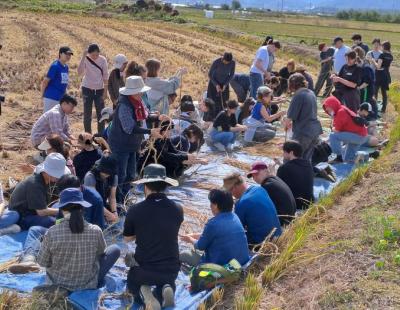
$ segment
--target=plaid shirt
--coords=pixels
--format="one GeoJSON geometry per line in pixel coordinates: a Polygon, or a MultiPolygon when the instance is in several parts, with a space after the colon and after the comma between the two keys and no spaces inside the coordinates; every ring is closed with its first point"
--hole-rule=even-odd
{"type": "Polygon", "coordinates": [[[94,289],[98,287],[99,258],[104,252],[106,246],[102,231],[98,226],[85,222],[84,232],[79,234],[73,234],[69,227],[69,221],[65,219],[60,223],[50,228],[44,237],[37,259],[37,263],[46,268],[48,282],[64,287],[71,291],[87,289],[94,289]]]}
{"type": "Polygon", "coordinates": [[[48,135],[53,133],[58,134],[65,140],[69,140],[70,135],[70,129],[69,125],[68,116],[64,112],[59,104],[50,110],[41,115],[41,116],[36,122],[33,126],[31,136],[31,141],[34,146],[38,146],[44,139],[48,135]]]}

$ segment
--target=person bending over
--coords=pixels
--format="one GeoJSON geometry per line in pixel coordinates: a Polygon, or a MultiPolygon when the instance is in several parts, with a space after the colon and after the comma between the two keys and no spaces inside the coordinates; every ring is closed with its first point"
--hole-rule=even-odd
{"type": "Polygon", "coordinates": [[[242,265],[246,264],[249,259],[249,253],[247,239],[244,228],[236,214],[232,212],[233,208],[233,202],[232,195],[227,191],[219,189],[212,189],[209,194],[210,207],[214,217],[207,222],[203,231],[201,234],[190,234],[182,236],[182,240],[193,245],[195,250],[191,251],[185,251],[180,254],[180,261],[190,266],[196,266],[201,263],[214,263],[220,265],[225,265],[234,258],[242,265]],[[202,255],[196,250],[203,251],[202,255]]]}

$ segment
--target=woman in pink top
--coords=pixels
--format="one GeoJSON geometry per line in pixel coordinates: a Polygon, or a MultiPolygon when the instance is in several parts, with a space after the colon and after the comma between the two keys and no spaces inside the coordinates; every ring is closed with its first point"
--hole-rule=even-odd
{"type": "Polygon", "coordinates": [[[102,133],[104,129],[104,122],[100,123],[99,121],[101,117],[101,112],[104,107],[104,101],[107,97],[108,71],[108,66],[106,58],[100,54],[100,47],[96,44],[90,44],[87,50],[84,51],[82,58],[78,67],[78,74],[83,75],[82,84],[82,94],[84,105],[84,126],[85,132],[91,133],[92,111],[93,103],[94,101],[97,117],[97,121],[98,133],[102,133]]]}

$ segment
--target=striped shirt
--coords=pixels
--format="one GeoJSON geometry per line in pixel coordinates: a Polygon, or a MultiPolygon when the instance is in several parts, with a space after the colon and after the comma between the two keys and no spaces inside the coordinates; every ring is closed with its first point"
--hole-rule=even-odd
{"type": "Polygon", "coordinates": [[[37,261],[40,265],[46,268],[47,282],[64,287],[71,291],[97,288],[98,284],[99,264],[99,257],[104,254],[106,244],[101,229],[96,225],[85,222],[83,233],[73,234],[70,229],[68,220],[64,219],[61,223],[53,226],[49,229],[45,235],[38,254],[37,261]]]}
{"type": "Polygon", "coordinates": [[[78,67],[78,74],[83,76],[82,82],[81,86],[93,90],[97,90],[104,89],[104,83],[108,83],[108,66],[106,58],[104,56],[100,55],[96,60],[92,60],[102,69],[102,71],[88,60],[86,56],[82,58],[78,67]]]}
{"type": "Polygon", "coordinates": [[[53,133],[60,135],[62,139],[66,141],[70,139],[71,133],[70,134],[69,120],[67,116],[62,109],[60,104],[58,104],[50,110],[41,115],[40,117],[33,126],[31,134],[31,139],[33,146],[37,146],[44,140],[46,136],[53,133]]]}

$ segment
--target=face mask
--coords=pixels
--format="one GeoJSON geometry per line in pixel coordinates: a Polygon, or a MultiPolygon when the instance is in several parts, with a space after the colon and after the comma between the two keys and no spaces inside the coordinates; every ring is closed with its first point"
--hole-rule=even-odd
{"type": "Polygon", "coordinates": [[[330,117],[332,117],[333,118],[335,114],[334,113],[333,111],[329,113],[330,117]]]}

